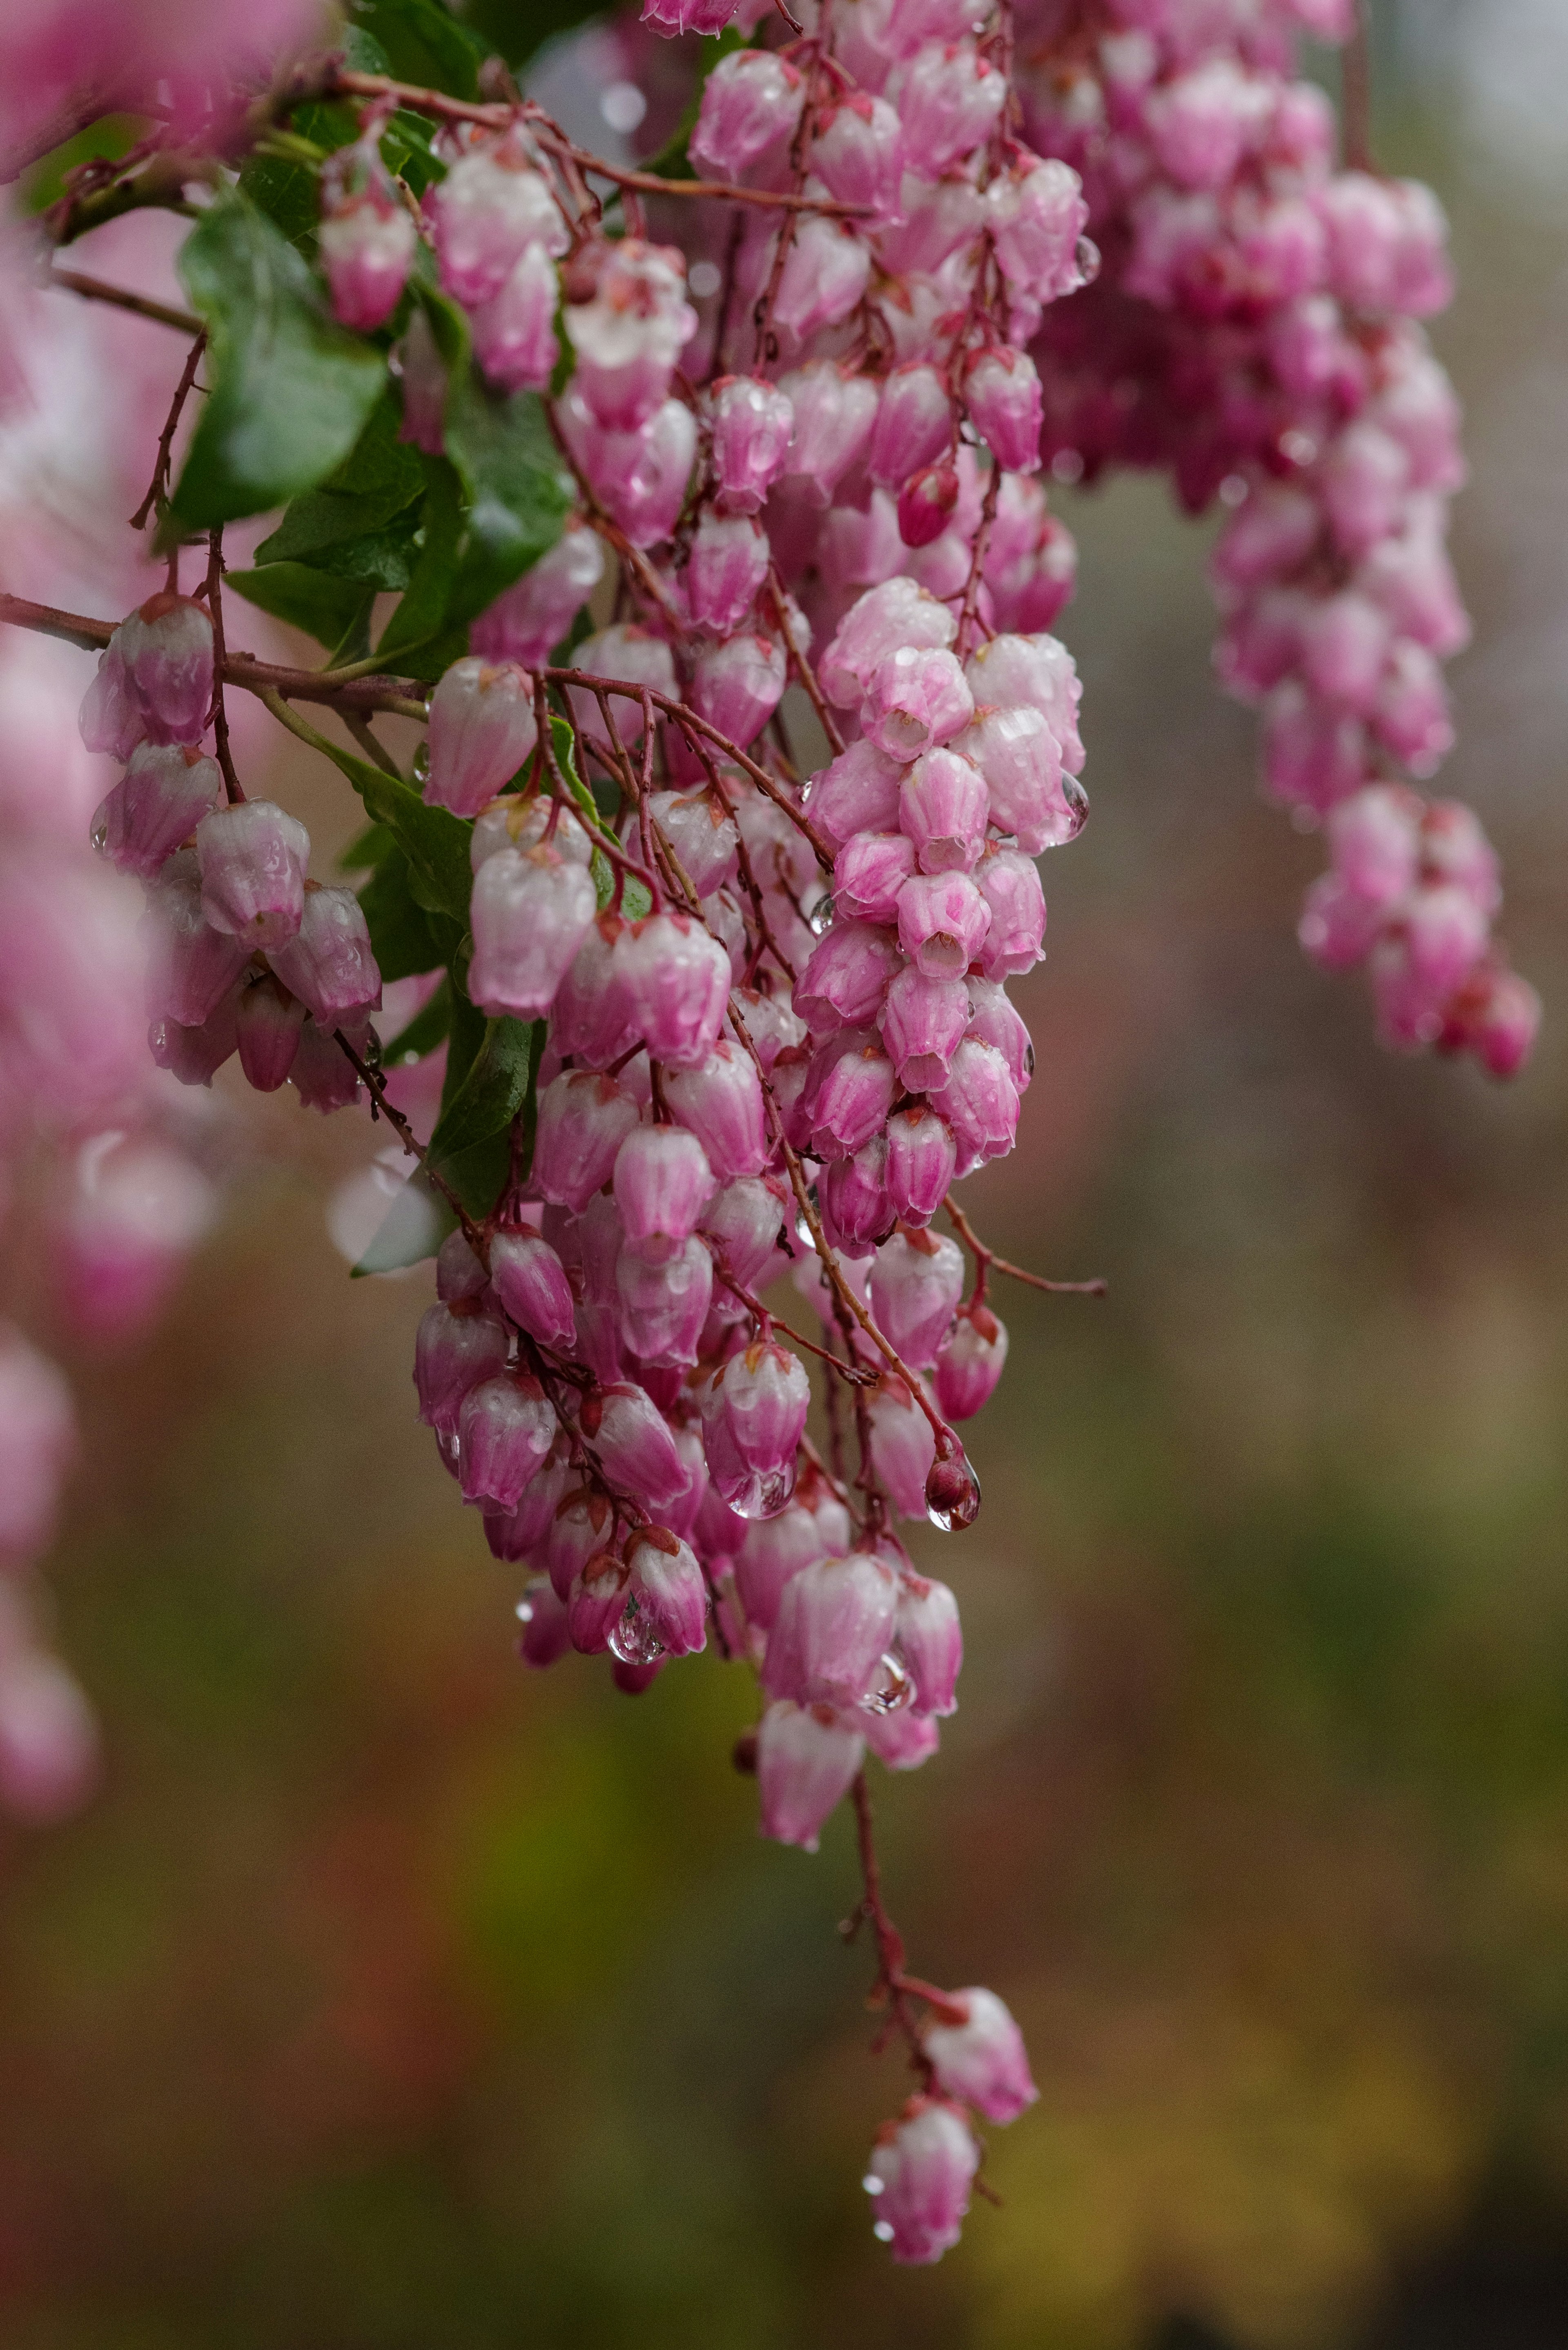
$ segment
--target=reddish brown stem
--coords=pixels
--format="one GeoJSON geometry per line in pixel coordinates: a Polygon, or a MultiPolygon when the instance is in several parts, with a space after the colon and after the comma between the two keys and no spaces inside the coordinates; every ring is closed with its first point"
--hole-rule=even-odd
{"type": "Polygon", "coordinates": [[[171,468],[172,442],[184,406],[194,381],[195,372],[206,346],[206,328],[198,324],[199,328],[182,373],[160,438],[152,479],[143,501],[130,519],[130,528],[140,530],[165,494],[171,468]]]}
{"type": "Polygon", "coordinates": [[[56,266],[43,276],[43,285],[72,292],[79,296],[109,305],[191,336],[204,338],[205,330],[202,320],[194,314],[171,307],[89,276],[56,266]]]}
{"type": "Polygon", "coordinates": [[[1021,1283],[1046,1293],[1103,1296],[1108,1293],[1108,1284],[1103,1276],[1077,1282],[1050,1280],[1012,1263],[981,1242],[971,1222],[949,1192],[943,1203],[957,1232],[975,1259],[977,1270],[977,1297],[983,1295],[986,1275],[992,1268],[1021,1283]]]}
{"type": "Polygon", "coordinates": [[[245,796],[237,775],[231,749],[224,698],[225,651],[222,588],[223,567],[222,551],[223,531],[220,525],[210,533],[205,590],[213,635],[214,668],[213,696],[208,723],[213,727],[215,750],[231,805],[242,802],[245,796]]]}

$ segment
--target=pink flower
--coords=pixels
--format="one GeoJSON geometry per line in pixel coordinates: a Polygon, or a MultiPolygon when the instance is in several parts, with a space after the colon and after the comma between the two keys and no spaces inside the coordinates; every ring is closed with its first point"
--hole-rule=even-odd
{"type": "Polygon", "coordinates": [[[581,865],[566,861],[554,847],[543,844],[526,851],[504,850],[486,859],[474,878],[470,913],[474,946],[467,983],[473,1001],[488,1013],[532,1017],[548,1011],[595,916],[597,899],[593,879],[581,865]]]}
{"type": "Polygon", "coordinates": [[[730,1508],[746,1519],[769,1518],[784,1508],[794,1486],[796,1454],[810,1400],[810,1386],[804,1367],[793,1352],[761,1338],[730,1360],[700,1388],[705,1449],[712,1483],[730,1508]]]}
{"type": "Polygon", "coordinates": [[[823,1824],[848,1790],[864,1761],[865,1738],[828,1705],[804,1706],[786,1700],[769,1705],[758,1728],[756,1765],[761,1803],[760,1833],[815,1853],[823,1824]]]}
{"type": "Polygon", "coordinates": [[[898,1218],[918,1228],[928,1224],[945,1197],[956,1170],[956,1147],[951,1130],[928,1103],[917,1103],[888,1119],[887,1130],[888,1150],[887,1175],[889,1200],[898,1218]]]}
{"type": "Polygon", "coordinates": [[[671,1113],[698,1140],[708,1163],[720,1180],[759,1174],[772,1155],[765,1129],[762,1090],[754,1066],[739,1045],[722,1038],[701,1065],[670,1071],[664,1080],[665,1097],[671,1113]]]}
{"type": "Polygon", "coordinates": [[[949,1716],[956,1710],[955,1685],[962,1662],[962,1639],[956,1598],[947,1585],[912,1574],[904,1575],[900,1586],[895,1628],[896,1648],[914,1682],[911,1710],[918,1715],[949,1716]]]}
{"type": "Polygon", "coordinates": [[[516,775],[536,746],[537,727],[532,676],[514,663],[490,664],[472,655],[457,661],[443,673],[431,699],[429,725],[430,770],[424,787],[424,797],[463,816],[473,816],[516,775]]]}
{"type": "Polygon", "coordinates": [[[977,766],[953,750],[936,749],[924,754],[906,774],[900,790],[900,827],[915,845],[920,871],[928,874],[972,869],[984,843],[990,805],[986,782],[977,766]]]}
{"type": "Polygon", "coordinates": [[[420,1400],[420,1419],[445,1435],[455,1433],[463,1400],[472,1388],[504,1370],[509,1345],[508,1333],[498,1317],[482,1311],[457,1312],[440,1303],[428,1308],[419,1326],[416,1343],[414,1378],[420,1400]]]}
{"type": "Polygon", "coordinates": [[[899,2122],[885,2126],[868,2163],[867,2187],[876,2196],[875,2234],[889,2244],[894,2260],[906,2264],[933,2263],[958,2241],[969,2204],[971,2185],[980,2162],[980,2150],[961,2107],[938,2097],[911,2097],[899,2122]]]}
{"type": "Polygon", "coordinates": [[[916,968],[905,967],[889,989],[879,1023],[884,1043],[894,1062],[901,1087],[919,1093],[942,1083],[971,1019],[970,993],[961,979],[932,979],[916,968]]]}
{"type": "Polygon", "coordinates": [[[852,312],[864,295],[870,276],[870,253],[848,223],[813,214],[806,217],[792,243],[779,283],[774,315],[778,325],[793,333],[800,344],[820,329],[836,325],[852,312]]]}
{"type": "Polygon", "coordinates": [[[884,659],[897,651],[947,649],[957,635],[957,623],[948,608],[907,576],[898,576],[862,595],[852,607],[822,655],[818,672],[825,694],[842,708],[857,704],[869,688],[871,678],[884,659]]]}
{"type": "Polygon", "coordinates": [[[615,1270],[616,1305],[622,1345],[639,1364],[649,1368],[686,1368],[696,1362],[713,1294],[712,1257],[700,1238],[691,1237],[672,1244],[661,1238],[644,1242],[628,1241],[618,1254],[615,1270]]]}
{"type": "Polygon", "coordinates": [[[469,307],[485,303],[497,295],[524,250],[533,244],[556,256],[566,251],[567,230],[546,181],[528,162],[518,143],[505,139],[472,147],[454,162],[431,197],[442,282],[453,297],[469,307]]]}
{"type": "Polygon", "coordinates": [[[727,953],[710,933],[686,915],[659,913],[631,924],[616,941],[614,965],[634,1029],[642,1035],[653,1060],[680,1066],[694,1066],[704,1061],[717,1042],[727,1009],[732,975],[727,953]]]}
{"type": "Polygon", "coordinates": [[[875,1019],[890,981],[902,965],[898,951],[888,932],[863,922],[836,922],[814,948],[794,988],[794,1008],[815,1035],[829,1034],[840,1024],[860,1024],[875,1019]]]}
{"type": "Polygon", "coordinates": [[[651,1525],[634,1537],[628,1545],[627,1563],[631,1571],[631,1593],[665,1649],[676,1657],[699,1652],[705,1647],[708,1594],[702,1570],[689,1545],[665,1528],[651,1525]]]}
{"type": "Polygon", "coordinates": [[[903,887],[898,899],[898,934],[900,945],[922,973],[932,979],[961,979],[981,951],[992,920],[992,908],[976,881],[960,871],[929,876],[916,875],[903,887]]]}
{"type": "Polygon", "coordinates": [[[795,422],[788,391],[756,378],[728,376],[712,386],[710,408],[714,477],[722,503],[732,513],[753,514],[762,507],[766,493],[784,468],[795,422]]]}
{"type": "Polygon", "coordinates": [[[973,359],[965,377],[964,396],[971,421],[1000,465],[1013,473],[1031,473],[1039,467],[1043,395],[1038,371],[1026,353],[995,346],[973,359]]]}
{"type": "Polygon", "coordinates": [[[670,1254],[695,1231],[701,1211],[716,1186],[703,1147],[692,1133],[674,1126],[639,1126],[627,1134],[614,1163],[614,1194],[628,1238],[639,1243],[663,1242],[670,1254]]]}
{"type": "Polygon", "coordinates": [[[286,1081],[296,1060],[306,1006],[270,973],[241,990],[235,1009],[235,1042],[247,1083],[259,1091],[275,1092],[286,1081]]]}
{"type": "Polygon", "coordinates": [[[952,1130],[958,1149],[958,1173],[961,1176],[983,1160],[1002,1155],[1012,1149],[1016,1130],[1020,1096],[1002,1055],[992,1045],[968,1036],[956,1052],[946,1083],[932,1095],[932,1104],[952,1130]]]}
{"type": "Polygon", "coordinates": [[[1076,173],[1057,159],[1042,160],[1023,155],[987,190],[987,203],[996,256],[1007,277],[1039,302],[1047,303],[1077,289],[1089,273],[1078,248],[1089,216],[1076,173]]]}
{"type": "Polygon", "coordinates": [[[819,110],[809,156],[810,168],[839,202],[865,208],[874,213],[888,214],[896,212],[904,159],[903,133],[898,114],[887,101],[860,90],[819,110]]]}
{"type": "Polygon", "coordinates": [[[610,1179],[622,1141],[638,1122],[637,1102],[608,1076],[583,1072],[561,1075],[540,1091],[532,1180],[544,1200],[558,1202],[580,1215],[591,1199],[610,1179]]]}
{"type": "Polygon", "coordinates": [[[779,389],[790,398],[794,414],[793,434],[785,463],[786,474],[807,482],[816,501],[826,507],[842,478],[866,455],[878,410],[877,389],[870,380],[830,359],[813,359],[801,369],[781,377],[779,389]]]}
{"type": "Polygon", "coordinates": [[[304,826],[272,802],[254,800],[212,809],[196,827],[196,848],[200,866],[202,910],[207,922],[251,950],[281,948],[298,931],[303,915],[306,864],[309,852],[309,837],[304,826]]]}
{"type": "Polygon", "coordinates": [[[93,818],[92,840],[119,869],[151,880],[167,858],[191,837],[201,818],[223,795],[223,776],[217,763],[186,745],[159,745],[148,741],[132,749],[126,775],[108,795],[93,818]]]}
{"type": "Polygon", "coordinates": [[[365,141],[335,155],[322,180],[323,215],[317,240],[337,319],[355,332],[372,333],[387,322],[401,296],[419,241],[415,221],[398,198],[372,142],[365,141]]]}
{"type": "Polygon", "coordinates": [[[929,41],[890,77],[888,90],[903,127],[906,153],[926,180],[934,180],[952,163],[972,153],[988,137],[998,121],[1007,98],[1007,77],[988,60],[978,56],[972,39],[929,41]]]}
{"type": "Polygon", "coordinates": [[[692,665],[691,705],[726,739],[743,750],[751,744],[777,707],[786,681],[786,660],[783,647],[772,639],[747,631],[700,650],[692,665]]]}
{"type": "Polygon", "coordinates": [[[956,1242],[923,1230],[910,1234],[897,1233],[879,1249],[870,1276],[871,1304],[878,1325],[902,1359],[918,1369],[930,1366],[950,1329],[964,1284],[964,1258],[956,1242]]]}
{"type": "Polygon", "coordinates": [[[981,859],[974,878],[992,915],[979,958],[986,978],[997,980],[1026,972],[1043,957],[1045,907],[1038,872],[1032,860],[1017,849],[1002,848],[981,859]]]}
{"type": "Polygon", "coordinates": [[[926,2052],[934,2065],[938,2085],[946,2095],[974,2106],[988,2120],[1006,2125],[1037,2099],[1021,2031],[1004,2003],[987,1988],[973,1987],[951,1994],[948,2004],[965,2012],[963,2022],[939,2020],[928,2025],[924,2037],[926,2052]]]}
{"type": "Polygon", "coordinates": [[[898,891],[915,868],[915,844],[903,832],[858,832],[851,835],[840,849],[835,864],[833,898],[836,911],[859,922],[884,926],[896,920],[898,891]]]}
{"type": "Polygon", "coordinates": [[[1005,1326],[983,1304],[973,1302],[960,1309],[952,1328],[938,1354],[934,1381],[938,1406],[946,1419],[954,1421],[972,1417],[981,1409],[996,1388],[1006,1360],[1008,1339],[1005,1326]]]}
{"type": "Polygon", "coordinates": [[[542,1238],[524,1231],[502,1229],[493,1234],[490,1244],[490,1276],[498,1301],[508,1316],[544,1347],[570,1349],[575,1337],[575,1311],[571,1290],[558,1255],[542,1238]]]}
{"type": "Polygon", "coordinates": [[[867,685],[860,713],[867,739],[892,757],[911,761],[959,733],[973,715],[973,700],[957,659],[947,650],[902,645],[880,660],[867,685]]]}
{"type": "Polygon", "coordinates": [[[664,402],[680,351],[696,330],[697,316],[684,299],[685,264],[678,250],[629,237],[594,246],[576,257],[568,276],[565,325],[576,356],[572,390],[598,423],[613,432],[629,432],[649,422],[664,402]]]}
{"type": "Polygon", "coordinates": [[[685,578],[692,619],[723,636],[738,629],[750,612],[769,569],[768,539],[748,513],[722,514],[711,507],[703,509],[692,537],[685,578]]]}
{"type": "Polygon", "coordinates": [[[557,269],[543,245],[530,244],[515,261],[497,291],[473,310],[471,320],[474,354],[486,378],[506,392],[549,388],[560,354],[554,324],[560,291],[557,269]]]}
{"type": "Polygon", "coordinates": [[[549,1453],[556,1434],[556,1414],[536,1380],[515,1372],[484,1378],[467,1390],[458,1416],[460,1482],[466,1500],[490,1502],[504,1509],[514,1509],[526,1487],[549,1453]]]}
{"type": "Polygon", "coordinates": [[[704,84],[697,120],[689,143],[692,160],[722,178],[734,181],[753,163],[792,135],[801,111],[805,89],[796,68],[765,49],[743,48],[718,60],[704,84]]]}
{"type": "Polygon", "coordinates": [[[805,1706],[821,1702],[853,1708],[869,1692],[893,1637],[898,1586],[887,1563],[865,1551],[843,1558],[818,1560],[792,1577],[783,1588],[776,1619],[769,1635],[763,1682],[771,1696],[793,1698],[805,1706]]]}
{"type": "Polygon", "coordinates": [[[548,661],[556,644],[565,637],[576,614],[604,574],[604,556],[600,540],[580,518],[572,515],[556,545],[471,624],[470,641],[474,655],[492,666],[512,661],[530,670],[548,661]]]}
{"type": "Polygon", "coordinates": [[[664,1419],[641,1387],[619,1382],[606,1386],[585,1402],[578,1417],[584,1438],[595,1450],[609,1481],[649,1508],[660,1511],[685,1492],[689,1473],[664,1419]]]}
{"type": "Polygon", "coordinates": [[[381,1003],[381,977],[371,948],[366,917],[356,895],[346,888],[322,886],[306,881],[298,932],[270,952],[275,973],[323,1028],[355,1024],[381,1003]]]}

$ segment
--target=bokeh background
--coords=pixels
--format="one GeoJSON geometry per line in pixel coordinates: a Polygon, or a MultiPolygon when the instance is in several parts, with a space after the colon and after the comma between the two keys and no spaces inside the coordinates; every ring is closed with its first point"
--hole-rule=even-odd
{"type": "MultiPolygon", "coordinates": [[[[575,1660],[537,1678],[512,1659],[514,1575],[493,1563],[414,1420],[409,1349],[431,1277],[348,1283],[325,1211],[382,1138],[238,1093],[213,1111],[228,1208],[156,1341],[128,1356],[78,1359],[88,1446],[56,1578],[62,1639],[105,1716],[103,1792],[63,1830],[0,1829],[0,2337],[10,2350],[1515,2350],[1568,2341],[1568,16],[1560,0],[1438,0],[1377,15],[1379,155],[1436,182],[1451,211],[1463,293],[1436,338],[1467,401],[1473,483],[1458,505],[1458,562],[1479,626],[1454,674],[1462,737],[1446,786],[1478,805],[1507,862],[1509,942],[1548,1003],[1540,1055],[1516,1087],[1376,1049],[1364,997],[1300,959],[1293,920],[1318,853],[1256,797],[1251,721],[1210,687],[1205,541],[1148,482],[1060,502],[1082,545],[1081,591],[1063,627],[1085,673],[1092,825],[1048,869],[1051,958],[1022,992],[1040,1052],[1017,1156],[970,1187],[981,1229],[1044,1271],[1110,1277],[1106,1303],[1009,1295],[1010,1373],[973,1440],[987,1503],[973,1532],[920,1544],[961,1592],[969,1642],[962,1709],[926,1772],[877,1783],[889,1890],[923,1973],[997,1986],[1025,2023],[1043,2097],[989,2158],[1001,2196],[936,2272],[891,2271],[857,2186],[869,2134],[902,2095],[894,2059],[868,2055],[867,1960],[836,1930],[857,1889],[842,1819],[814,1858],[762,1844],[728,1749],[750,1711],[745,1683],[709,1658],[629,1701],[575,1660]]],[[[348,836],[352,812],[285,753],[275,781],[325,845],[348,836]]],[[[490,0],[515,52],[535,24],[490,0]]]]}

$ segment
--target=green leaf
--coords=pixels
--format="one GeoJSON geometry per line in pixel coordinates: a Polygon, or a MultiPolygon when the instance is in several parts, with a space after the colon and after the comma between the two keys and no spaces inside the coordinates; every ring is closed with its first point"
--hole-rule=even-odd
{"type": "Polygon", "coordinates": [[[427,461],[429,484],[422,511],[422,543],[408,588],[389,619],[378,648],[379,656],[396,660],[405,672],[432,681],[466,650],[466,629],[450,630],[448,614],[460,566],[463,529],[462,485],[453,466],[441,459],[427,461]]]}
{"type": "Polygon", "coordinates": [[[264,510],[318,484],[352,449],[386,384],[383,355],[332,321],[307,265],[274,224],[237,191],[214,201],[182,248],[179,269],[190,298],[209,326],[208,362],[212,383],[171,505],[174,523],[183,530],[204,528],[264,510]]]}
{"type": "Polygon", "coordinates": [[[337,869],[345,873],[373,868],[396,848],[395,838],[385,827],[372,822],[341,852],[337,860],[337,869]]]}
{"type": "Polygon", "coordinates": [[[446,405],[446,447],[467,494],[467,528],[448,617],[471,621],[558,541],[576,495],[572,477],[556,450],[539,396],[528,391],[504,398],[489,393],[470,369],[452,377],[446,405]]]}
{"type": "Polygon", "coordinates": [[[461,946],[462,930],[456,922],[427,910],[415,899],[407,856],[394,843],[382,856],[358,893],[378,963],[384,982],[421,975],[447,964],[461,946]]]}
{"type": "Polygon", "coordinates": [[[42,213],[64,196],[67,173],[84,163],[96,161],[119,161],[152,127],[146,118],[130,113],[105,114],[46,154],[23,175],[23,209],[29,213],[42,213]]]}
{"type": "MultiPolygon", "coordinates": [[[[550,723],[556,758],[571,791],[587,816],[591,832],[601,832],[606,828],[590,789],[578,774],[575,764],[573,731],[565,719],[552,712],[550,723]]],[[[602,912],[614,894],[615,868],[600,848],[594,847],[591,867],[599,909],[602,912]]],[[[651,910],[651,896],[645,884],[628,876],[623,888],[621,910],[628,920],[639,920],[651,910]]]]}
{"type": "Polygon", "coordinates": [[[373,820],[390,831],[408,862],[410,889],[416,902],[429,913],[444,916],[466,931],[472,880],[470,856],[471,826],[441,806],[428,805],[410,785],[321,735],[318,746],[350,781],[373,820]]]}
{"type": "Polygon", "coordinates": [[[352,21],[382,47],[390,62],[382,69],[400,80],[434,88],[462,99],[474,99],[478,94],[478,73],[490,53],[487,44],[451,15],[439,0],[353,0],[352,21]]]}
{"type": "Polygon", "coordinates": [[[524,1023],[509,1017],[485,1019],[454,993],[447,1077],[441,1114],[431,1140],[427,1164],[445,1177],[472,1215],[489,1214],[507,1179],[511,1157],[510,1129],[514,1118],[526,1109],[544,1035],[544,1023],[524,1023]]]}
{"type": "Polygon", "coordinates": [[[450,1026],[452,997],[450,976],[444,976],[429,1000],[397,1036],[382,1047],[382,1062],[385,1068],[416,1060],[439,1047],[446,1040],[450,1026]]]}
{"type": "Polygon", "coordinates": [[[414,564],[413,537],[419,526],[419,503],[425,490],[425,463],[418,452],[399,441],[400,411],[389,394],[382,394],[351,451],[320,485],[292,499],[278,525],[257,547],[255,560],[261,567],[282,561],[307,563],[318,569],[379,588],[406,588],[414,564]]]}
{"type": "Polygon", "coordinates": [[[276,562],[257,569],[225,573],[225,586],[259,608],[308,634],[335,652],[369,617],[375,591],[356,581],[341,579],[297,563],[276,562]]]}

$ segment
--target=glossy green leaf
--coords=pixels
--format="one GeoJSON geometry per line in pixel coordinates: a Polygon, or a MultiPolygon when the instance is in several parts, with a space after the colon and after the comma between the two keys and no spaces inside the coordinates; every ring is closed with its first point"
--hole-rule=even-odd
{"type": "Polygon", "coordinates": [[[421,975],[448,963],[461,944],[462,929],[454,920],[428,910],[415,898],[407,856],[392,842],[358,893],[383,980],[387,982],[421,975]]]}
{"type": "Polygon", "coordinates": [[[485,1019],[454,992],[447,1079],[440,1118],[431,1140],[428,1163],[446,1178],[472,1215],[486,1215],[493,1206],[510,1172],[512,1121],[526,1109],[544,1034],[544,1023],[524,1023],[507,1017],[485,1019]]]}
{"type": "Polygon", "coordinates": [[[201,529],[269,508],[320,483],[353,448],[386,386],[386,362],[379,352],[336,325],[305,262],[274,224],[237,191],[214,201],[182,249],[179,268],[190,299],[209,326],[208,364],[212,383],[171,502],[174,523],[182,529],[201,529]]]}
{"type": "Polygon", "coordinates": [[[374,589],[296,563],[278,562],[255,569],[225,573],[225,586],[262,610],[302,630],[336,652],[367,619],[374,598],[374,589]]]}
{"type": "Polygon", "coordinates": [[[448,1036],[451,1021],[452,997],[450,978],[444,976],[429,1000],[395,1038],[382,1045],[383,1066],[389,1068],[421,1057],[439,1047],[448,1036]]]}
{"type": "Polygon", "coordinates": [[[438,88],[461,99],[472,99],[478,95],[478,71],[490,53],[488,45],[436,0],[352,0],[351,21],[379,43],[390,61],[385,69],[399,80],[438,88]]]}
{"type": "Polygon", "coordinates": [[[409,586],[389,620],[378,647],[378,652],[407,673],[432,681],[466,650],[466,629],[449,629],[448,617],[462,558],[463,522],[462,484],[453,467],[443,459],[427,461],[429,485],[421,512],[422,542],[409,586]]]}
{"type": "Polygon", "coordinates": [[[429,912],[446,917],[466,930],[472,879],[470,855],[471,827],[442,807],[428,805],[410,785],[323,736],[320,747],[354,785],[370,816],[391,832],[408,862],[410,891],[418,904],[429,912]]]}
{"type": "Polygon", "coordinates": [[[419,452],[399,440],[400,411],[389,394],[384,394],[370,414],[352,451],[318,487],[308,490],[290,502],[279,525],[256,548],[257,566],[294,561],[379,588],[406,588],[418,557],[414,544],[426,485],[425,463],[419,452]]]}

